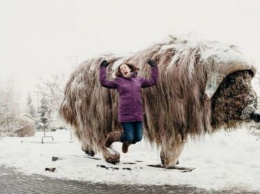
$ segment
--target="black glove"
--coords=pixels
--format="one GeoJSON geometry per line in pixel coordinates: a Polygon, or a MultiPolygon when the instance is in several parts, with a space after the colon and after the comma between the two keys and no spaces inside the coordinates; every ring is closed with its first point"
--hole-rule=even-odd
{"type": "Polygon", "coordinates": [[[100,67],[106,67],[110,64],[105,60],[103,60],[100,65],[100,67]]]}
{"type": "Polygon", "coordinates": [[[157,66],[157,65],[156,61],[152,59],[148,59],[147,63],[152,67],[157,66]]]}

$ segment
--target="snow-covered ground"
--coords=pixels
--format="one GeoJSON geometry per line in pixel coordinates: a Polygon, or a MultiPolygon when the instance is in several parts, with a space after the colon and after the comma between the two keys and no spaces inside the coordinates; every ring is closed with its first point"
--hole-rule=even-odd
{"type": "Polygon", "coordinates": [[[232,189],[255,190],[260,191],[260,141],[259,137],[253,135],[245,129],[241,129],[229,133],[221,132],[215,134],[211,136],[208,135],[196,142],[192,141],[188,142],[180,158],[180,166],[191,167],[197,168],[191,172],[182,172],[178,170],[155,168],[147,166],[148,164],[160,164],[159,151],[147,144],[144,140],[136,145],[130,146],[129,153],[125,154],[121,152],[121,143],[116,143],[112,146],[121,153],[121,162],[115,165],[106,163],[99,153],[95,158],[102,158],[98,160],[91,159],[81,151],[80,144],[74,137],[71,142],[70,131],[63,130],[55,132],[49,132],[46,134],[55,137],[53,142],[50,137],[44,139],[44,144],[40,143],[43,133],[39,132],[33,137],[21,138],[14,138],[6,137],[0,139],[0,165],[15,167],[19,170],[27,174],[41,174],[46,176],[85,181],[101,182],[125,184],[176,185],[184,184],[206,189],[232,189]],[[45,171],[45,168],[56,168],[55,172],[45,171]],[[53,156],[59,157],[58,161],[52,161],[53,156]],[[108,169],[99,166],[104,164],[108,169]]]}

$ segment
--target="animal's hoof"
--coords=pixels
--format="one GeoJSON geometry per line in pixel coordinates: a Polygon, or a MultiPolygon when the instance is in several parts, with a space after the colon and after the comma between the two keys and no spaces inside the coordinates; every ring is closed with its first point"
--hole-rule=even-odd
{"type": "Polygon", "coordinates": [[[88,155],[93,157],[95,154],[96,153],[92,150],[88,151],[90,150],[85,150],[85,153],[88,155]]]}
{"type": "Polygon", "coordinates": [[[120,158],[117,158],[109,157],[105,159],[106,161],[107,162],[113,164],[119,163],[120,162],[120,158]]]}
{"type": "Polygon", "coordinates": [[[95,154],[95,152],[88,146],[83,146],[85,147],[82,146],[81,148],[83,152],[84,152],[88,155],[93,157],[95,154]]]}
{"type": "Polygon", "coordinates": [[[120,155],[117,151],[112,148],[104,148],[102,152],[104,158],[106,162],[110,163],[115,164],[120,162],[120,155]]]}

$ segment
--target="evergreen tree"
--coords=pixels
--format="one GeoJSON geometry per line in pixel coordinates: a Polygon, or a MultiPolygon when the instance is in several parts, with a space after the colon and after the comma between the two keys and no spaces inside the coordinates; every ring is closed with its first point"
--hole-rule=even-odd
{"type": "Polygon", "coordinates": [[[48,109],[47,101],[45,97],[44,96],[41,100],[40,111],[39,110],[40,116],[39,122],[40,120],[39,126],[40,124],[39,128],[45,130],[48,128],[49,121],[48,114],[49,110],[48,109]]]}

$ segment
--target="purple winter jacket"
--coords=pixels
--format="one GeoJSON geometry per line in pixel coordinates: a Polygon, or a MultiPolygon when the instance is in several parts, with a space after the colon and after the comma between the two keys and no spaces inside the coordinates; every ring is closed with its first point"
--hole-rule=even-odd
{"type": "Polygon", "coordinates": [[[112,80],[107,80],[106,75],[106,67],[100,67],[100,77],[99,77],[101,85],[107,88],[112,89],[117,89],[119,93],[118,119],[120,123],[127,122],[143,121],[143,109],[141,92],[141,88],[149,87],[155,85],[157,80],[158,74],[158,67],[153,65],[150,79],[146,79],[141,77],[137,77],[135,73],[132,73],[132,76],[129,78],[122,77],[118,77],[112,80]]]}

